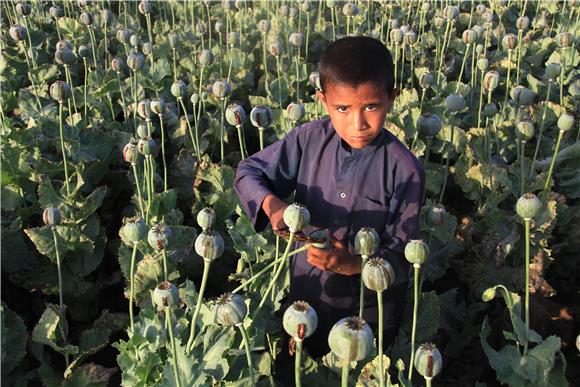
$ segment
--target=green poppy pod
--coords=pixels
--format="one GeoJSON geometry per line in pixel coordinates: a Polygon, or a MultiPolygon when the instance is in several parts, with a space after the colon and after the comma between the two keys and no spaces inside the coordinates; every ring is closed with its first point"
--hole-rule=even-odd
{"type": "Polygon", "coordinates": [[[465,102],[463,96],[462,96],[458,94],[449,94],[445,99],[445,104],[447,111],[451,113],[451,114],[456,113],[462,110],[465,106],[465,102]]]}
{"type": "Polygon", "coordinates": [[[232,90],[231,85],[229,82],[225,81],[217,81],[213,83],[212,88],[212,93],[218,98],[222,99],[230,95],[232,90]]]}
{"type": "Polygon", "coordinates": [[[444,25],[445,23],[445,19],[439,16],[435,16],[434,19],[434,24],[437,29],[441,29],[444,25]]]}
{"type": "Polygon", "coordinates": [[[498,109],[496,104],[493,102],[487,103],[484,107],[483,111],[484,117],[488,118],[492,118],[498,113],[498,109]]]}
{"type": "Polygon", "coordinates": [[[171,93],[174,97],[178,98],[182,98],[186,96],[187,92],[187,87],[186,85],[183,81],[179,80],[173,83],[171,87],[171,93]]]}
{"type": "Polygon", "coordinates": [[[202,20],[198,20],[198,21],[196,24],[195,29],[197,33],[198,34],[202,35],[206,33],[207,32],[207,28],[206,23],[202,20]]]}
{"type": "Polygon", "coordinates": [[[252,124],[256,127],[261,128],[265,128],[269,126],[272,120],[272,113],[270,108],[266,106],[262,105],[258,105],[253,108],[250,113],[250,120],[252,124]]]}
{"type": "Polygon", "coordinates": [[[276,41],[269,44],[268,49],[271,55],[275,56],[280,56],[283,52],[283,45],[278,41],[276,41]]]}
{"type": "Polygon", "coordinates": [[[397,28],[391,30],[390,35],[391,41],[395,43],[402,43],[404,38],[404,33],[401,29],[397,28]]]}
{"type": "Polygon", "coordinates": [[[63,16],[64,16],[64,12],[62,8],[61,7],[57,5],[50,6],[49,13],[52,18],[57,19],[63,16]]]}
{"type": "Polygon", "coordinates": [[[159,116],[163,115],[166,112],[167,108],[166,102],[161,98],[155,98],[151,100],[151,106],[150,104],[151,111],[159,116]]]}
{"type": "Polygon", "coordinates": [[[309,78],[310,85],[316,89],[317,90],[321,90],[320,81],[320,73],[317,71],[315,71],[310,73],[309,78]]]}
{"type": "Polygon", "coordinates": [[[535,217],[538,213],[541,207],[541,202],[535,194],[531,193],[526,193],[519,198],[516,204],[516,213],[521,217],[525,219],[531,219],[535,217]]]}
{"type": "Polygon", "coordinates": [[[399,19],[393,18],[394,19],[389,19],[388,24],[389,22],[389,28],[391,29],[395,29],[400,27],[400,23],[399,19]]]}
{"type": "Polygon", "coordinates": [[[556,37],[556,41],[559,47],[562,48],[571,47],[573,42],[573,37],[571,33],[569,32],[561,32],[563,33],[559,33],[556,37]]]}
{"type": "Polygon", "coordinates": [[[147,0],[143,0],[139,3],[138,7],[138,11],[142,14],[144,15],[151,14],[153,9],[153,5],[148,1],[147,0]]]}
{"type": "Polygon", "coordinates": [[[170,229],[165,223],[161,222],[152,226],[149,231],[147,235],[147,240],[150,246],[155,250],[159,251],[167,249],[172,233],[170,229]]]}
{"type": "Polygon", "coordinates": [[[271,23],[267,20],[260,20],[258,23],[258,28],[261,32],[265,34],[269,32],[271,28],[271,23]]]}
{"type": "Polygon", "coordinates": [[[429,138],[433,138],[438,134],[442,127],[443,123],[441,119],[438,115],[433,114],[426,112],[428,113],[424,113],[418,118],[416,126],[422,136],[429,138]]]}
{"type": "Polygon", "coordinates": [[[236,31],[232,31],[227,34],[226,39],[227,44],[233,47],[234,46],[239,44],[240,42],[240,33],[236,31]]]}
{"type": "Polygon", "coordinates": [[[419,374],[426,378],[432,378],[436,376],[441,372],[442,366],[442,358],[441,354],[434,344],[429,343],[425,343],[420,345],[415,354],[414,364],[415,368],[419,374]]]}
{"type": "Polygon", "coordinates": [[[421,265],[425,263],[428,258],[429,254],[429,249],[427,245],[424,241],[420,240],[410,240],[406,245],[404,250],[404,254],[407,261],[413,264],[421,265]]]}
{"type": "Polygon", "coordinates": [[[413,45],[416,43],[417,39],[417,35],[415,32],[411,31],[404,33],[404,40],[407,45],[413,45]]]}
{"type": "Polygon", "coordinates": [[[120,43],[124,44],[128,44],[130,43],[130,39],[133,34],[132,30],[126,29],[118,29],[116,33],[116,38],[120,43]]]}
{"type": "Polygon", "coordinates": [[[303,12],[308,13],[312,10],[312,7],[309,1],[308,0],[304,0],[300,5],[300,8],[303,12]]]}
{"type": "Polygon", "coordinates": [[[199,103],[200,99],[200,95],[197,93],[193,93],[190,98],[191,103],[195,106],[196,105],[199,103]]]}
{"type": "Polygon", "coordinates": [[[333,8],[337,5],[335,1],[336,0],[326,0],[326,6],[329,8],[333,8]]]}
{"type": "Polygon", "coordinates": [[[374,338],[371,329],[364,320],[356,316],[352,316],[340,320],[332,327],[328,337],[328,343],[331,350],[335,355],[341,359],[349,361],[359,361],[365,359],[371,352],[373,348],[374,338]]]}
{"type": "Polygon", "coordinates": [[[484,90],[487,92],[495,90],[499,85],[500,77],[499,73],[494,70],[492,70],[487,72],[484,76],[483,83],[484,90]]]}
{"type": "Polygon", "coordinates": [[[124,238],[129,242],[134,243],[141,241],[147,233],[147,227],[144,220],[138,217],[130,220],[124,225],[122,230],[124,238]]]}
{"type": "Polygon", "coordinates": [[[441,205],[435,205],[431,207],[430,207],[427,213],[427,223],[433,227],[438,227],[442,225],[446,214],[446,212],[445,208],[441,205]]]}
{"type": "Polygon", "coordinates": [[[223,20],[217,20],[214,25],[214,31],[220,35],[224,33],[226,29],[223,20]]]}
{"type": "Polygon", "coordinates": [[[476,7],[476,14],[477,12],[480,16],[481,15],[486,12],[487,8],[485,4],[478,4],[476,7]]]}
{"type": "Polygon", "coordinates": [[[56,43],[55,48],[56,51],[61,50],[67,49],[72,51],[74,47],[73,46],[68,40],[60,40],[56,43]]]}
{"type": "Polygon", "coordinates": [[[114,16],[112,12],[108,9],[103,9],[100,14],[101,18],[101,22],[108,25],[112,23],[113,23],[114,16]]]}
{"type": "Polygon", "coordinates": [[[290,7],[289,9],[289,13],[288,18],[292,19],[296,19],[294,18],[298,17],[299,11],[296,7],[290,7]]]}
{"type": "Polygon", "coordinates": [[[425,72],[420,75],[419,80],[419,84],[422,89],[428,89],[433,85],[435,80],[433,74],[429,72],[425,72]]]}
{"type": "Polygon", "coordinates": [[[235,102],[228,105],[225,112],[225,116],[226,120],[230,125],[235,126],[242,126],[246,119],[246,115],[245,111],[243,107],[240,103],[235,102]]]}
{"type": "Polygon", "coordinates": [[[78,4],[81,9],[88,7],[92,0],[78,0],[78,4]]]}
{"type": "Polygon", "coordinates": [[[351,3],[347,3],[343,5],[342,12],[345,16],[350,17],[356,16],[359,14],[359,10],[357,6],[355,4],[351,3]]]}
{"type": "Polygon", "coordinates": [[[482,55],[483,51],[484,53],[484,48],[483,44],[479,43],[475,46],[475,49],[477,55],[482,55]]]}
{"type": "Polygon", "coordinates": [[[283,4],[279,7],[279,11],[278,12],[281,17],[286,18],[289,16],[290,12],[290,10],[288,6],[283,4]]]}
{"type": "Polygon", "coordinates": [[[365,286],[369,289],[378,292],[386,290],[395,282],[395,274],[391,265],[388,261],[381,258],[376,258],[376,257],[368,260],[365,264],[362,270],[361,277],[365,286]]]}
{"type": "Polygon", "coordinates": [[[154,127],[152,124],[150,129],[142,120],[138,125],[137,128],[137,136],[140,138],[146,138],[150,136],[154,131],[154,127]]]}
{"type": "Polygon", "coordinates": [[[78,52],[79,56],[84,59],[89,58],[91,55],[91,47],[87,45],[81,45],[80,47],[79,45],[78,52]]]}
{"type": "Polygon", "coordinates": [[[442,16],[446,19],[448,20],[457,19],[459,15],[459,7],[455,6],[453,6],[447,5],[443,10],[442,16]]]}
{"type": "Polygon", "coordinates": [[[132,46],[137,47],[141,44],[141,39],[139,35],[135,33],[133,34],[132,34],[129,41],[132,46]]]}
{"type": "Polygon", "coordinates": [[[212,64],[213,60],[213,55],[211,51],[207,49],[204,49],[199,52],[197,56],[198,63],[203,67],[206,67],[212,64]]]}
{"type": "Polygon", "coordinates": [[[517,45],[517,36],[511,33],[507,33],[502,39],[502,47],[506,50],[513,50],[517,45]]]}
{"type": "Polygon", "coordinates": [[[142,118],[148,121],[152,119],[153,117],[153,112],[151,108],[151,99],[147,99],[140,101],[137,106],[137,112],[141,118],[142,118]]]}
{"type": "Polygon", "coordinates": [[[92,26],[94,23],[94,16],[89,12],[82,12],[80,15],[80,22],[85,25],[88,26],[92,26]]]}
{"type": "Polygon", "coordinates": [[[134,71],[138,71],[142,69],[145,63],[145,58],[142,53],[135,52],[131,52],[127,58],[127,65],[130,69],[134,71]]]}
{"type": "Polygon", "coordinates": [[[177,48],[179,40],[179,36],[178,34],[174,32],[170,32],[167,36],[168,43],[170,47],[170,48],[175,49],[177,48]]]}
{"type": "Polygon", "coordinates": [[[298,232],[302,230],[309,225],[310,218],[310,214],[308,210],[304,205],[297,203],[293,203],[287,206],[283,214],[283,219],[290,232],[298,232]]]}
{"type": "Polygon", "coordinates": [[[27,37],[27,31],[25,27],[19,24],[17,24],[10,27],[9,32],[10,37],[15,41],[18,42],[24,41],[27,37]]]}
{"type": "Polygon", "coordinates": [[[142,42],[141,45],[141,49],[144,55],[150,55],[152,52],[152,46],[150,42],[142,42]]]}
{"type": "Polygon", "coordinates": [[[379,247],[380,243],[380,237],[376,230],[372,228],[368,227],[364,227],[359,230],[355,236],[354,247],[356,254],[367,257],[369,257],[376,253],[379,247]]]}
{"type": "Polygon", "coordinates": [[[165,281],[156,286],[153,292],[153,303],[160,309],[167,307],[171,307],[175,306],[179,304],[179,292],[176,286],[169,282],[165,281]]]}
{"type": "Polygon", "coordinates": [[[527,119],[516,120],[516,136],[520,141],[524,142],[528,141],[533,138],[535,131],[533,122],[527,119]]]}
{"type": "Polygon", "coordinates": [[[410,26],[407,24],[405,24],[401,26],[400,29],[403,33],[403,34],[407,34],[406,33],[411,31],[410,26]]]}
{"type": "Polygon", "coordinates": [[[525,30],[529,27],[530,23],[530,19],[526,16],[520,16],[516,21],[516,27],[517,29],[522,31],[525,30]]]}
{"type": "Polygon", "coordinates": [[[211,231],[204,231],[197,236],[194,246],[196,253],[200,256],[206,261],[212,261],[220,257],[223,253],[225,248],[223,239],[217,232],[211,231]]]}
{"type": "Polygon", "coordinates": [[[215,318],[219,324],[227,326],[235,326],[242,324],[247,314],[247,307],[242,296],[234,293],[224,293],[218,298],[217,302],[215,318]]]}
{"type": "Polygon", "coordinates": [[[305,113],[305,108],[303,104],[299,103],[290,103],[287,107],[286,111],[287,113],[288,119],[293,122],[295,122],[299,121],[304,117],[305,113]]]}
{"type": "Polygon", "coordinates": [[[56,51],[55,52],[55,60],[58,64],[65,65],[73,65],[76,61],[76,57],[72,50],[66,49],[60,49],[56,51]]]}
{"type": "Polygon", "coordinates": [[[56,207],[48,207],[44,209],[43,214],[43,221],[45,225],[50,227],[54,229],[55,228],[60,224],[62,219],[62,215],[60,209],[56,207]]]}
{"type": "Polygon", "coordinates": [[[569,131],[574,125],[574,116],[565,112],[558,118],[557,125],[560,131],[564,131],[562,132],[569,131]]]}
{"type": "Polygon", "coordinates": [[[429,12],[430,8],[430,3],[428,2],[423,2],[421,6],[421,12],[425,13],[429,12]]]}
{"type": "Polygon", "coordinates": [[[487,10],[483,13],[482,17],[485,22],[485,23],[489,24],[493,23],[494,19],[494,14],[492,11],[488,10],[487,10]]]}
{"type": "Polygon", "coordinates": [[[462,35],[462,39],[465,44],[469,45],[475,43],[477,39],[477,33],[474,31],[470,29],[466,29],[468,30],[463,31],[462,35]]]}
{"type": "Polygon", "coordinates": [[[27,3],[17,3],[15,8],[18,15],[21,16],[25,17],[30,15],[32,11],[31,5],[27,3]]]}
{"type": "Polygon", "coordinates": [[[224,10],[228,11],[234,8],[235,4],[233,0],[222,0],[222,2],[221,3],[224,10]]]}
{"type": "Polygon", "coordinates": [[[314,308],[304,301],[296,301],[285,310],[283,317],[283,325],[285,332],[297,341],[301,341],[311,336],[317,328],[318,324],[318,317],[314,308]]]}
{"type": "Polygon", "coordinates": [[[154,154],[156,150],[157,146],[156,142],[150,137],[145,137],[139,139],[137,147],[139,153],[145,156],[150,156],[154,154]]]}
{"type": "Polygon", "coordinates": [[[68,83],[61,81],[56,81],[50,85],[49,92],[50,96],[55,100],[59,102],[63,102],[67,100],[71,97],[72,93],[71,89],[68,83]]]}
{"type": "Polygon", "coordinates": [[[208,231],[214,226],[216,219],[216,214],[214,209],[210,207],[206,207],[197,213],[197,224],[201,227],[203,231],[208,231]]]}
{"type": "Polygon", "coordinates": [[[235,0],[234,3],[234,5],[238,11],[242,10],[242,9],[244,6],[245,0],[235,0]]]}
{"type": "Polygon", "coordinates": [[[482,301],[487,302],[488,302],[494,299],[496,295],[496,288],[494,287],[493,287],[486,289],[482,294],[482,301]]]}
{"type": "Polygon", "coordinates": [[[139,153],[137,147],[137,141],[135,138],[131,138],[128,143],[127,143],[123,149],[123,158],[126,162],[132,164],[130,165],[135,165],[138,159],[139,153]]]}
{"type": "Polygon", "coordinates": [[[529,106],[533,104],[535,95],[531,89],[517,85],[510,91],[510,95],[517,105],[521,107],[529,106]]]}
{"type": "Polygon", "coordinates": [[[481,71],[487,71],[487,70],[489,67],[489,61],[487,58],[483,57],[477,60],[477,68],[481,71]]]}
{"type": "MultiPolygon", "coordinates": [[[[479,25],[475,25],[471,28],[477,35],[476,40],[474,40],[474,41],[482,39],[484,37],[484,33],[485,31],[483,27],[479,25]]],[[[483,48],[483,45],[482,46],[483,48]]]]}
{"type": "Polygon", "coordinates": [[[297,32],[293,32],[295,33],[290,34],[289,39],[289,43],[294,47],[300,47],[304,45],[304,34],[297,32]]]}
{"type": "Polygon", "coordinates": [[[547,65],[546,64],[545,72],[544,72],[547,79],[552,81],[559,77],[561,73],[561,68],[560,64],[556,63],[551,63],[547,65]]]}
{"type": "Polygon", "coordinates": [[[324,242],[316,242],[310,243],[310,245],[318,249],[320,249],[324,250],[328,248],[330,243],[330,238],[327,232],[323,230],[315,230],[309,234],[310,239],[311,238],[318,239],[324,239],[324,242]]]}

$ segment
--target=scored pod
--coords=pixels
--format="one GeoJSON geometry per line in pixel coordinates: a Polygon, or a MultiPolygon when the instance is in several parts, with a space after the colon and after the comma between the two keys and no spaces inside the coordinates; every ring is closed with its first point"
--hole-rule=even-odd
{"type": "Polygon", "coordinates": [[[169,282],[165,281],[156,286],[152,296],[154,305],[155,305],[160,309],[167,307],[171,307],[175,306],[179,304],[179,294],[178,290],[176,286],[169,282]]]}
{"type": "Polygon", "coordinates": [[[214,209],[210,207],[205,207],[198,213],[196,218],[197,222],[203,231],[209,231],[214,225],[216,221],[216,214],[214,209]]]}
{"type": "Polygon", "coordinates": [[[290,232],[297,232],[301,231],[308,226],[310,219],[310,214],[308,210],[304,205],[297,203],[293,203],[286,207],[283,215],[283,219],[290,232]]]}
{"type": "Polygon", "coordinates": [[[372,351],[374,339],[371,328],[364,320],[356,316],[341,319],[335,323],[330,332],[328,338],[328,343],[330,348],[335,355],[341,359],[351,361],[359,361],[365,359],[372,351]]]}
{"type": "Polygon", "coordinates": [[[209,230],[203,232],[197,236],[194,247],[197,254],[201,256],[205,261],[212,261],[218,258],[223,254],[225,246],[223,238],[216,232],[209,230]]]}
{"type": "Polygon", "coordinates": [[[152,226],[147,235],[147,240],[150,246],[154,249],[160,251],[166,249],[172,234],[171,230],[165,223],[161,222],[152,226]]]}
{"type": "Polygon", "coordinates": [[[378,292],[388,289],[395,281],[395,273],[390,263],[382,258],[372,258],[365,263],[361,275],[363,282],[368,289],[378,292]]]}
{"type": "Polygon", "coordinates": [[[419,374],[426,378],[430,379],[436,376],[441,372],[442,366],[442,357],[440,352],[433,343],[424,343],[419,346],[415,355],[414,364],[415,368],[419,374]]]}
{"type": "Polygon", "coordinates": [[[368,257],[374,254],[377,250],[380,242],[380,238],[377,232],[372,228],[368,227],[364,227],[358,231],[355,237],[354,247],[357,254],[368,257]]]}
{"type": "Polygon", "coordinates": [[[240,295],[233,293],[224,293],[218,298],[217,303],[215,319],[220,325],[232,326],[242,324],[247,314],[247,307],[243,299],[240,295]]]}
{"type": "Polygon", "coordinates": [[[283,327],[288,334],[296,340],[302,340],[312,335],[318,325],[318,317],[314,308],[304,301],[295,301],[292,305],[287,308],[283,316],[283,327]]]}

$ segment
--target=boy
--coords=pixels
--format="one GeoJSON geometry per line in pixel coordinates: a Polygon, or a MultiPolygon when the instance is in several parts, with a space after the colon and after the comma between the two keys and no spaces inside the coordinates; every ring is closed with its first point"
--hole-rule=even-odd
{"type": "MultiPolygon", "coordinates": [[[[347,37],[332,43],[322,56],[319,67],[321,88],[316,94],[329,113],[330,118],[307,123],[293,129],[282,139],[239,163],[235,186],[243,207],[258,231],[264,228],[268,219],[273,229],[284,228],[283,213],[287,205],[283,200],[295,189],[295,201],[306,206],[310,212],[312,228],[327,230],[332,237],[330,249],[323,250],[309,246],[307,251],[293,257],[291,265],[291,282],[288,302],[305,300],[317,311],[319,322],[317,331],[304,342],[313,358],[329,352],[327,337],[332,325],[341,318],[358,314],[361,257],[354,254],[354,236],[362,227],[373,227],[381,237],[380,247],[376,255],[388,260],[395,270],[396,283],[384,293],[384,343],[387,348],[395,336],[404,305],[410,266],[402,255],[407,240],[419,238],[419,215],[424,176],[421,165],[411,152],[382,126],[398,92],[394,88],[392,57],[381,41],[366,37],[347,37]]],[[[378,317],[376,294],[367,289],[363,317],[376,332],[378,317]]]]}

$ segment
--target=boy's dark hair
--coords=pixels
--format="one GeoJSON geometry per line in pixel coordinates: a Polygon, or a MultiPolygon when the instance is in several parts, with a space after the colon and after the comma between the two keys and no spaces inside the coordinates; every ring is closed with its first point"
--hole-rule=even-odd
{"type": "Polygon", "coordinates": [[[332,43],[322,55],[319,66],[320,82],[323,92],[330,83],[357,87],[356,86],[369,81],[380,85],[385,85],[388,93],[392,94],[394,87],[394,76],[392,56],[383,43],[376,39],[369,37],[358,36],[342,38],[332,43]]]}

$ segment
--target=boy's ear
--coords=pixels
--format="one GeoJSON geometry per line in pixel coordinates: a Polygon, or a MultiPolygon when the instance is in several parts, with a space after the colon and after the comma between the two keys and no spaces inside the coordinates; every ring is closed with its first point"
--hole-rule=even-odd
{"type": "Polygon", "coordinates": [[[326,108],[326,100],[325,96],[323,92],[319,90],[316,90],[316,94],[318,98],[323,104],[326,108]]]}

